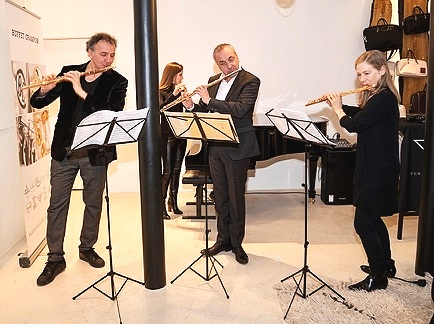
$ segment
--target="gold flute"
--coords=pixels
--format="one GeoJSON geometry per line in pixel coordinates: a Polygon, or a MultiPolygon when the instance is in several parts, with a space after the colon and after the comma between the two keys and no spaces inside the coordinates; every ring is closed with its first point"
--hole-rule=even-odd
{"type": "MultiPolygon", "coordinates": [[[[54,83],[62,82],[66,80],[65,76],[60,76],[53,79],[49,80],[42,81],[24,86],[21,87],[22,90],[35,87],[38,87],[54,83]]],[[[91,70],[83,72],[80,73],[80,77],[83,76],[94,75],[92,74],[102,73],[115,68],[110,66],[101,69],[91,70]]]]}
{"type": "MultiPolygon", "coordinates": [[[[193,93],[188,93],[186,96],[182,97],[180,97],[177,99],[164,106],[160,109],[160,112],[163,112],[184,101],[189,98],[190,98],[195,94],[193,93]]],[[[225,79],[232,76],[240,71],[242,69],[238,69],[226,75],[225,75],[218,79],[206,85],[206,88],[208,88],[219,83],[220,82],[225,79]]]]}
{"type": "MultiPolygon", "coordinates": [[[[343,92],[339,92],[340,96],[344,96],[360,92],[367,90],[371,90],[375,87],[369,85],[367,86],[365,86],[351,90],[343,92]]],[[[314,104],[325,101],[328,99],[324,96],[317,99],[313,100],[312,100],[306,103],[305,106],[313,105],[314,104]]]]}

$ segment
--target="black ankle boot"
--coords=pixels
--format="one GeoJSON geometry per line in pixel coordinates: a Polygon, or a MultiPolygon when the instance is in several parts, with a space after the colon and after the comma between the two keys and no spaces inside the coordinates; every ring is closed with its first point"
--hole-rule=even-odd
{"type": "MultiPolygon", "coordinates": [[[[397,271],[395,266],[395,262],[392,258],[391,260],[385,261],[384,262],[384,269],[388,278],[391,278],[395,277],[397,271]]],[[[369,274],[370,272],[370,267],[367,265],[361,265],[360,267],[362,271],[369,274]]]]}
{"type": "Polygon", "coordinates": [[[168,210],[169,212],[173,210],[174,213],[177,214],[183,214],[183,213],[179,208],[177,202],[177,198],[173,197],[174,196],[169,196],[167,204],[168,206],[168,210]]]}
{"type": "Polygon", "coordinates": [[[163,219],[168,220],[172,219],[171,218],[169,214],[167,213],[165,205],[165,200],[163,200],[163,219]]]}
{"type": "Polygon", "coordinates": [[[173,210],[174,214],[183,214],[183,212],[179,209],[177,199],[179,186],[180,174],[180,169],[174,169],[174,171],[172,177],[170,181],[169,195],[168,202],[168,208],[169,212],[173,210]]]}
{"type": "Polygon", "coordinates": [[[364,290],[368,292],[379,289],[383,289],[387,288],[388,283],[388,279],[385,272],[380,274],[370,274],[363,280],[355,284],[349,286],[348,288],[351,290],[364,290]]]}

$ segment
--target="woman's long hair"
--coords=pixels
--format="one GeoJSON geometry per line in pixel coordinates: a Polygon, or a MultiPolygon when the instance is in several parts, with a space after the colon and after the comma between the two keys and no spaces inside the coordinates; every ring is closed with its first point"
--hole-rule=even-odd
{"type": "Polygon", "coordinates": [[[385,58],[385,54],[377,50],[372,50],[366,52],[359,56],[355,63],[355,67],[362,62],[366,62],[372,66],[376,69],[380,71],[383,65],[385,69],[385,73],[381,77],[378,83],[373,91],[364,91],[360,93],[359,98],[359,106],[363,108],[370,97],[382,91],[386,88],[389,88],[396,97],[399,104],[401,99],[398,91],[395,86],[392,78],[385,58]]]}
{"type": "Polygon", "coordinates": [[[171,62],[166,65],[163,71],[162,77],[159,86],[159,90],[162,91],[166,91],[173,87],[173,80],[176,75],[183,70],[183,66],[180,64],[176,62],[171,62]]]}

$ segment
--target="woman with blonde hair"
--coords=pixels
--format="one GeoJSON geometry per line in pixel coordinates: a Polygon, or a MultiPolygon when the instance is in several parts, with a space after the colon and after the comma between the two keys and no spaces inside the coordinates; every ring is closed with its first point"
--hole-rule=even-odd
{"type": "Polygon", "coordinates": [[[328,103],[335,113],[341,126],[351,133],[357,133],[357,152],[353,186],[353,203],[355,210],[354,227],[359,236],[368,259],[369,266],[362,264],[361,269],[369,275],[363,280],[348,287],[352,290],[364,290],[369,292],[378,289],[385,289],[388,284],[388,278],[394,277],[396,273],[395,263],[391,256],[390,240],[388,230],[381,217],[393,215],[398,212],[398,193],[399,159],[398,138],[399,116],[398,104],[401,99],[393,83],[385,58],[384,53],[375,50],[363,53],[355,62],[355,68],[359,83],[371,88],[360,93],[358,107],[343,105],[341,96],[337,92],[325,95],[328,103]]]}

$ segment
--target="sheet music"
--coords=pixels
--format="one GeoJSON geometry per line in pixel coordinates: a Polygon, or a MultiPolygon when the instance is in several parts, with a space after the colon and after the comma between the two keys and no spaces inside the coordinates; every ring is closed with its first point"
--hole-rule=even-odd
{"type": "Polygon", "coordinates": [[[164,114],[175,136],[180,137],[195,139],[202,139],[201,133],[198,126],[195,122],[193,113],[181,113],[165,111],[164,114]]]}
{"type": "Polygon", "coordinates": [[[330,141],[316,126],[310,118],[305,112],[286,109],[279,110],[277,107],[267,112],[266,115],[281,133],[285,136],[322,145],[326,145],[335,146],[336,144],[330,141]]]}
{"type": "Polygon", "coordinates": [[[266,115],[279,131],[281,133],[285,136],[296,138],[300,138],[299,134],[295,129],[288,121],[283,114],[278,108],[274,108],[267,112],[266,115]]]}
{"type": "Polygon", "coordinates": [[[330,141],[316,126],[310,118],[305,112],[286,109],[282,110],[283,115],[290,119],[294,121],[292,124],[301,134],[306,141],[319,144],[326,144],[331,146],[335,146],[336,144],[330,141]]]}
{"type": "Polygon", "coordinates": [[[83,119],[77,127],[71,147],[71,150],[75,150],[89,146],[112,145],[120,143],[125,143],[137,141],[139,135],[144,123],[145,123],[149,108],[129,111],[121,111],[117,112],[109,110],[103,110],[95,112],[83,119]],[[115,118],[115,123],[107,143],[105,143],[111,123],[115,118]]]}
{"type": "Polygon", "coordinates": [[[184,138],[197,139],[204,139],[199,125],[200,124],[207,140],[228,141],[239,143],[238,135],[235,130],[231,116],[229,114],[209,113],[193,113],[189,112],[183,113],[165,111],[164,113],[175,136],[184,138]],[[195,122],[198,118],[199,122],[195,122]]]}
{"type": "Polygon", "coordinates": [[[208,139],[226,141],[229,139],[234,142],[240,143],[239,142],[238,136],[235,130],[231,116],[229,114],[211,113],[198,113],[197,116],[201,118],[202,124],[203,129],[208,139]]]}

